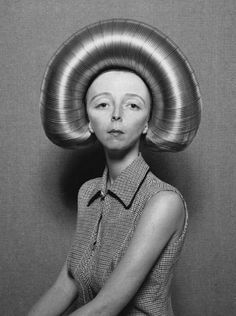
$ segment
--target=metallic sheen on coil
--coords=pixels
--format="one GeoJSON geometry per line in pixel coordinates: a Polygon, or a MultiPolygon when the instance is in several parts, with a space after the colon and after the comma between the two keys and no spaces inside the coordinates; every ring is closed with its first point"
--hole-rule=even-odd
{"type": "Polygon", "coordinates": [[[155,28],[138,21],[122,19],[113,19],[95,23],[84,28],[71,36],[56,52],[49,63],[44,76],[41,93],[40,107],[42,120],[46,135],[53,143],[66,148],[79,148],[95,142],[89,131],[85,107],[85,96],[91,82],[101,73],[110,69],[127,69],[133,71],[143,79],[149,88],[152,99],[152,109],[148,132],[145,141],[146,145],[150,146],[160,151],[180,151],[187,147],[193,139],[198,129],[201,115],[201,99],[198,84],[192,69],[186,58],[177,46],[166,36],[155,28]]]}

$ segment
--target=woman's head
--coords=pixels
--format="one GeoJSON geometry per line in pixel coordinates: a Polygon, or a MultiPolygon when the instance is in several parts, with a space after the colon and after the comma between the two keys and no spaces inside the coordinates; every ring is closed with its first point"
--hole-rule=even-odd
{"type": "Polygon", "coordinates": [[[91,137],[88,127],[88,119],[84,105],[84,97],[92,81],[105,71],[113,69],[128,69],[142,78],[149,89],[152,99],[152,107],[147,134],[145,138],[146,144],[160,151],[180,151],[190,144],[196,133],[200,122],[201,112],[201,99],[199,89],[193,71],[185,57],[174,43],[158,30],[146,24],[132,20],[120,19],[114,19],[99,22],[84,28],[76,33],[59,48],[48,65],[42,85],[41,100],[41,114],[44,128],[47,135],[57,145],[68,148],[80,148],[87,145],[93,144],[94,137],[91,137]]]}
{"type": "Polygon", "coordinates": [[[146,134],[148,129],[148,124],[151,107],[151,97],[148,88],[143,80],[133,72],[125,70],[116,69],[104,72],[97,77],[90,85],[86,95],[86,108],[90,131],[95,134],[100,143],[108,150],[126,150],[132,147],[138,148],[141,135],[146,134]]]}

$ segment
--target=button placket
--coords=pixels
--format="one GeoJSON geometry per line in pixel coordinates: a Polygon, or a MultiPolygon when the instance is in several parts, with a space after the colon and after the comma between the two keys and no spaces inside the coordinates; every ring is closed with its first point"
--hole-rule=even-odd
{"type": "Polygon", "coordinates": [[[99,242],[101,231],[101,221],[103,217],[103,213],[105,197],[106,196],[104,192],[102,190],[101,193],[101,198],[100,196],[101,203],[100,212],[96,227],[96,231],[94,235],[93,245],[92,246],[92,250],[95,251],[95,249],[96,249],[99,242]]]}

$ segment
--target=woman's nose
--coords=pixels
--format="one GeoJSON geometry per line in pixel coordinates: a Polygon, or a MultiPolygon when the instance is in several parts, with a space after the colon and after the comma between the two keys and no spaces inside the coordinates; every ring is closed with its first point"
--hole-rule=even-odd
{"type": "Polygon", "coordinates": [[[112,114],[111,120],[113,121],[117,121],[122,120],[122,111],[121,107],[117,105],[118,106],[114,106],[114,108],[112,114]]]}
{"type": "Polygon", "coordinates": [[[111,119],[113,121],[117,121],[121,120],[121,116],[119,116],[113,115],[111,119]]]}

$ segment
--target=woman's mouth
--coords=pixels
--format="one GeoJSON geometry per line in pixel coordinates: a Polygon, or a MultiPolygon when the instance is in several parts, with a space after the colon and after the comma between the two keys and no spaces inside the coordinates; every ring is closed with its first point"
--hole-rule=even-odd
{"type": "Polygon", "coordinates": [[[114,136],[118,136],[122,134],[124,134],[124,132],[118,129],[112,129],[108,131],[108,133],[114,136]]]}

